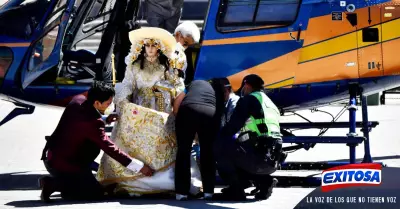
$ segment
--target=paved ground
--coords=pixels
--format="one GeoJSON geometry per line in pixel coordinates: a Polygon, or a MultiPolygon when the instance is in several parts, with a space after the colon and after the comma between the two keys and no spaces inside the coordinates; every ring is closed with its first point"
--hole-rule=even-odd
{"type": "MultiPolygon", "coordinates": [[[[34,114],[21,116],[0,127],[0,137],[2,145],[0,149],[0,208],[40,207],[83,208],[116,208],[133,206],[143,208],[157,207],[170,208],[245,208],[249,207],[266,208],[292,208],[305,196],[314,189],[310,188],[276,188],[272,197],[268,200],[260,202],[236,203],[206,203],[201,201],[179,202],[172,200],[139,200],[135,199],[121,200],[103,203],[86,203],[76,204],[59,200],[50,205],[44,205],[38,201],[40,192],[36,184],[38,178],[46,173],[45,169],[40,160],[41,152],[44,142],[44,136],[50,134],[54,130],[63,109],[40,105],[36,109],[34,114]]],[[[380,125],[371,132],[371,155],[378,161],[382,161],[389,166],[400,167],[400,138],[396,137],[400,118],[400,106],[392,104],[388,99],[388,105],[369,107],[369,119],[379,121],[380,125]]],[[[349,151],[345,145],[317,145],[314,149],[307,151],[302,150],[289,155],[287,161],[314,161],[337,160],[347,160],[349,151]]],[[[323,113],[312,113],[308,111],[298,112],[313,121],[328,121],[331,117],[323,113]]],[[[12,109],[14,105],[0,101],[0,121],[12,109]]],[[[329,130],[326,135],[344,135],[348,132],[347,128],[340,130],[329,130]]],[[[343,108],[336,106],[321,108],[335,115],[343,108]]],[[[301,135],[315,134],[319,131],[310,130],[295,132],[301,135]]],[[[291,116],[282,118],[283,121],[302,121],[298,117],[291,116]]],[[[357,147],[357,158],[362,158],[364,154],[362,145],[357,147]]],[[[347,111],[338,121],[344,121],[348,119],[347,111]]],[[[297,172],[293,175],[309,175],[311,172],[297,172]]],[[[357,117],[361,121],[361,108],[357,117]]]]}

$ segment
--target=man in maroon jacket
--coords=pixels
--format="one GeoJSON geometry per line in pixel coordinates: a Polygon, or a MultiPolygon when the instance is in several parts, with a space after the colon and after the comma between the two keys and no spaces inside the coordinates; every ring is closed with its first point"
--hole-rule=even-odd
{"type": "MultiPolygon", "coordinates": [[[[63,198],[72,199],[79,199],[90,200],[103,198],[110,190],[102,186],[96,179],[92,173],[90,165],[100,153],[100,149],[133,172],[140,172],[147,176],[153,175],[153,170],[142,162],[129,156],[118,148],[108,137],[105,133],[105,122],[100,118],[111,103],[115,94],[113,87],[105,83],[96,81],[88,93],[88,97],[81,95],[75,97],[65,109],[57,127],[47,142],[42,155],[42,159],[47,169],[52,177],[45,177],[40,180],[40,185],[42,189],[41,199],[46,202],[50,200],[50,196],[53,192],[60,191],[63,198]]],[[[107,117],[107,122],[112,122],[111,117],[107,117]]]]}

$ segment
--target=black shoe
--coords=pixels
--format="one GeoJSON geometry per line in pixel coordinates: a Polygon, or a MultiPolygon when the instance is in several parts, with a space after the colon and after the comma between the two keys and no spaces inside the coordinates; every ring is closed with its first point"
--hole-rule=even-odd
{"type": "Polygon", "coordinates": [[[188,195],[188,199],[201,199],[204,195],[204,193],[202,192],[200,192],[196,194],[195,195],[191,194],[188,195]]]}
{"type": "MultiPolygon", "coordinates": [[[[248,181],[243,181],[243,183],[241,185],[243,189],[247,189],[253,186],[254,186],[252,182],[248,181]]],[[[231,187],[227,187],[225,188],[224,188],[220,191],[223,193],[228,192],[228,189],[229,191],[231,187]]]]}
{"type": "Polygon", "coordinates": [[[254,195],[258,193],[260,191],[259,187],[257,187],[249,193],[251,194],[249,195],[254,195]]]}
{"type": "Polygon", "coordinates": [[[221,193],[230,194],[230,193],[234,193],[235,192],[233,188],[232,190],[232,187],[228,187],[221,189],[221,193]]]}
{"type": "Polygon", "coordinates": [[[216,194],[214,194],[212,199],[214,200],[229,201],[243,201],[247,200],[246,195],[243,189],[236,189],[229,187],[223,189],[222,193],[216,194]]]}
{"type": "Polygon", "coordinates": [[[243,186],[243,189],[247,189],[253,186],[254,186],[252,182],[250,181],[245,181],[242,186],[243,186]]]}
{"type": "Polygon", "coordinates": [[[204,193],[203,195],[203,199],[207,201],[212,201],[214,198],[214,194],[210,193],[204,193]]]}
{"type": "Polygon", "coordinates": [[[260,190],[260,191],[255,194],[255,199],[258,200],[265,200],[269,198],[272,194],[273,188],[277,186],[278,180],[275,178],[274,178],[272,183],[270,187],[268,187],[265,191],[262,187],[260,190]]]}
{"type": "Polygon", "coordinates": [[[41,201],[46,202],[46,203],[50,202],[50,198],[51,194],[55,192],[56,191],[55,186],[54,179],[51,177],[47,176],[39,179],[39,187],[42,189],[40,197],[41,201]]]}
{"type": "Polygon", "coordinates": [[[181,201],[187,201],[188,199],[188,195],[186,195],[176,194],[176,200],[181,201]]]}
{"type": "Polygon", "coordinates": [[[225,193],[230,192],[228,191],[232,188],[229,187],[228,187],[221,189],[221,193],[225,193]]]}

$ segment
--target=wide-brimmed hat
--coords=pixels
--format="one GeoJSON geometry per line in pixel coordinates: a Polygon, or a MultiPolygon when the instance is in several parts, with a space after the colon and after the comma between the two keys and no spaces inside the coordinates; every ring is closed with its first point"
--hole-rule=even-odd
{"type": "Polygon", "coordinates": [[[131,31],[129,34],[129,38],[132,45],[131,47],[132,59],[136,60],[142,49],[145,43],[157,44],[158,49],[160,49],[163,54],[169,58],[172,54],[176,46],[176,41],[173,35],[167,31],[161,28],[151,27],[147,27],[131,31]]]}

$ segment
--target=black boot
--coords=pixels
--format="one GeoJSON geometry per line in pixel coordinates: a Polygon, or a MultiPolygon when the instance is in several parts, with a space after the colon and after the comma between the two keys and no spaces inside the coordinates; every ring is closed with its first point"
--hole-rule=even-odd
{"type": "Polygon", "coordinates": [[[235,187],[228,187],[223,190],[222,193],[216,194],[215,195],[214,193],[213,200],[230,201],[243,201],[247,200],[246,195],[244,191],[244,189],[235,187]]]}
{"type": "MultiPolygon", "coordinates": [[[[241,186],[243,189],[247,189],[253,186],[254,186],[251,181],[247,180],[243,180],[241,184],[241,186]]],[[[228,190],[232,187],[228,187],[224,188],[220,191],[223,193],[227,192],[227,190],[228,190]]]]}
{"type": "Polygon", "coordinates": [[[42,201],[47,203],[50,202],[50,197],[55,191],[56,193],[56,185],[55,181],[52,177],[48,176],[47,176],[39,179],[39,186],[42,190],[40,197],[40,198],[42,201]]]}
{"type": "Polygon", "coordinates": [[[278,180],[275,178],[273,178],[272,183],[269,187],[265,187],[261,186],[259,189],[259,193],[258,191],[255,195],[255,199],[258,200],[265,200],[269,198],[272,194],[273,188],[277,186],[278,180]]]}

